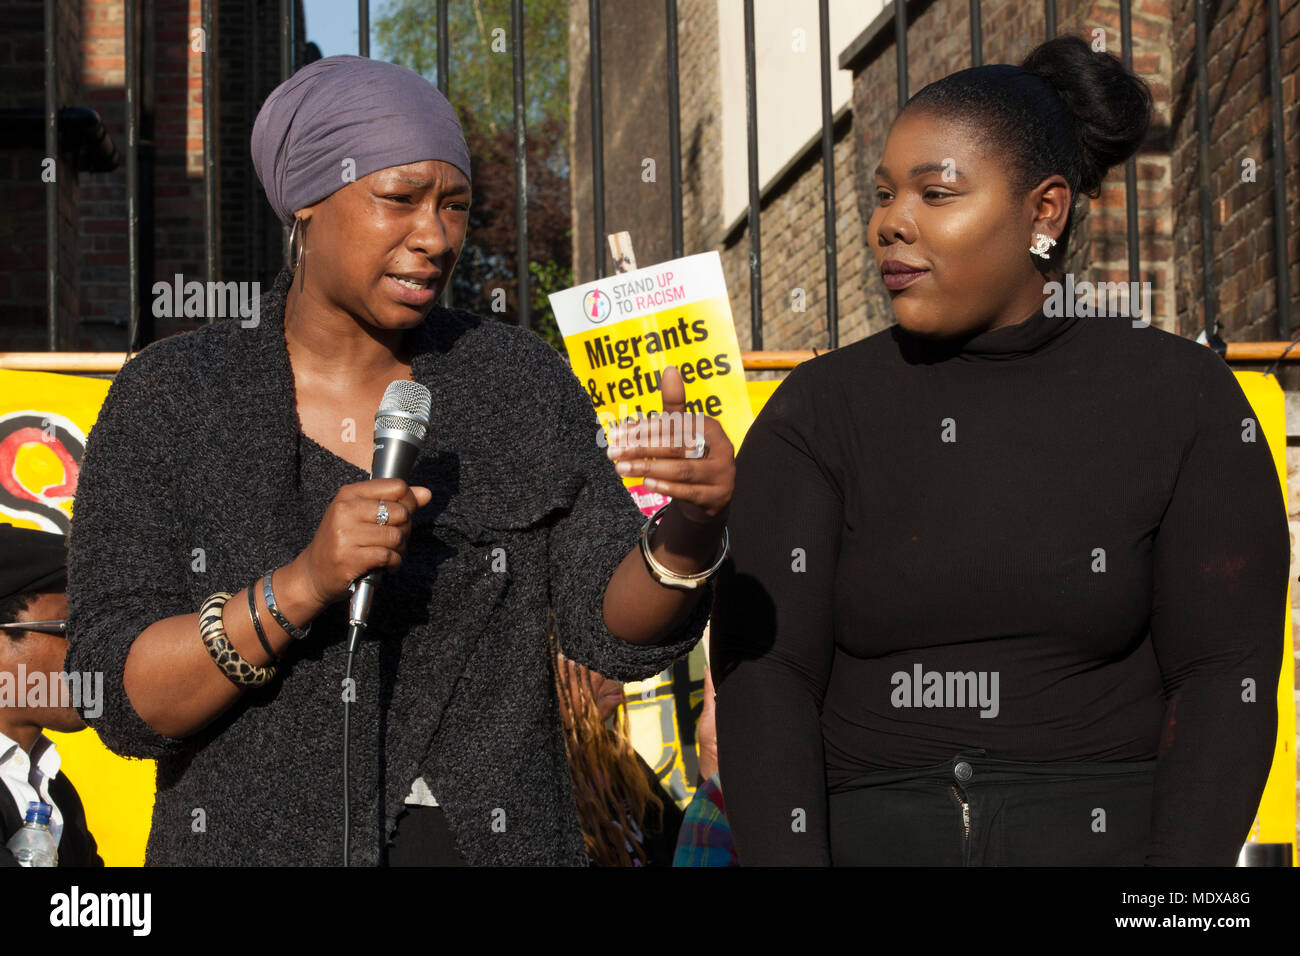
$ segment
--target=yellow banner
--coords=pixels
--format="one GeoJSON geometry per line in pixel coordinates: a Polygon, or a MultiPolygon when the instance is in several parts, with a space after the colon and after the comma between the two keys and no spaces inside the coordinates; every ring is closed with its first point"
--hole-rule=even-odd
{"type": "MultiPolygon", "coordinates": [[[[1291,846],[1292,866],[1298,865],[1296,853],[1296,709],[1294,696],[1295,676],[1290,591],[1288,584],[1284,630],[1285,636],[1277,694],[1278,728],[1273,763],[1247,842],[1287,844],[1291,846]]],[[[1282,490],[1284,506],[1287,500],[1286,437],[1284,394],[1276,378],[1259,372],[1235,372],[1237,380],[1254,411],[1271,450],[1282,490]]]]}
{"type": "MultiPolygon", "coordinates": [[[[85,441],[109,386],[107,381],[56,374],[0,370],[0,520],[16,525],[66,533],[85,441]]],[[[73,734],[50,733],[63,759],[63,770],[77,786],[84,803],[89,827],[108,866],[141,866],[152,814],[155,780],[154,762],[122,759],[106,749],[92,729],[73,734]]],[[[626,684],[625,691],[634,744],[681,806],[694,795],[697,767],[695,724],[703,701],[703,645],[653,679],[626,684]]],[[[1296,783],[1293,633],[1288,612],[1277,699],[1279,725],[1273,764],[1248,841],[1290,844],[1295,859],[1296,783]]],[[[1253,408],[1271,448],[1285,500],[1286,490],[1284,402],[1276,379],[1252,372],[1237,372],[1236,377],[1253,408]]],[[[743,429],[728,435],[737,446],[749,424],[779,383],[754,381],[743,386],[753,409],[743,429]]]]}
{"type": "MultiPolygon", "coordinates": [[[[96,419],[110,383],[106,380],[51,373],[0,370],[0,522],[67,535],[73,502],[87,435],[96,419]]],[[[151,761],[128,760],[109,752],[92,729],[70,734],[46,731],[61,756],[61,770],[76,787],[85,808],[88,828],[97,841],[101,857],[108,866],[138,866],[143,864],[155,792],[155,764],[151,761]]]]}

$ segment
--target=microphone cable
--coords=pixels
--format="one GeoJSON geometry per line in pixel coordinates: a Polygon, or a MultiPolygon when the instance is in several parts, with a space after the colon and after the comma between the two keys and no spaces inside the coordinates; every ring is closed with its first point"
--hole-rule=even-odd
{"type": "Polygon", "coordinates": [[[354,656],[350,634],[344,681],[342,756],[343,788],[343,867],[350,866],[350,792],[349,769],[350,765],[349,752],[350,702],[351,678],[354,656]]]}
{"type": "MultiPolygon", "coordinates": [[[[370,477],[401,477],[406,480],[427,439],[431,404],[429,388],[412,380],[399,379],[391,382],[385,392],[375,420],[374,455],[370,477]]],[[[350,706],[356,695],[352,673],[355,655],[362,633],[367,627],[371,602],[382,572],[377,568],[356,579],[349,588],[353,595],[349,605],[349,625],[343,693],[342,775],[343,781],[343,867],[350,866],[351,803],[350,798],[350,706]]]]}
{"type": "MultiPolygon", "coordinates": [[[[355,696],[355,685],[351,679],[355,653],[359,645],[362,632],[367,628],[366,620],[350,619],[349,626],[345,674],[343,685],[343,725],[342,748],[343,804],[343,867],[350,867],[350,760],[349,756],[350,728],[350,705],[355,696]]],[[[364,576],[352,585],[354,590],[367,577],[364,576]]]]}

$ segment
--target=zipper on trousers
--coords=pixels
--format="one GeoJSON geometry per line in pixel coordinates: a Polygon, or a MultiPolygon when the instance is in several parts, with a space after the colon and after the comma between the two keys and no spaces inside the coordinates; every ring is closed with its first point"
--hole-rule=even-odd
{"type": "Polygon", "coordinates": [[[970,808],[968,803],[959,789],[954,784],[951,789],[954,796],[961,808],[962,812],[962,818],[964,829],[964,840],[968,841],[970,834],[970,808]]]}

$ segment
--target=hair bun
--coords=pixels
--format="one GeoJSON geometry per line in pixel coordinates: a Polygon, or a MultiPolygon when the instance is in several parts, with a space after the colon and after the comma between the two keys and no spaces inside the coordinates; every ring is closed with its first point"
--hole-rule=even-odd
{"type": "Polygon", "coordinates": [[[1152,97],[1148,85],[1131,72],[1112,54],[1093,51],[1086,41],[1075,35],[1063,35],[1040,44],[1021,62],[1021,68],[1039,77],[1059,95],[1073,119],[1081,155],[1079,191],[1095,198],[1100,194],[1101,183],[1109,169],[1134,155],[1144,139],[1150,123],[1152,97]]]}

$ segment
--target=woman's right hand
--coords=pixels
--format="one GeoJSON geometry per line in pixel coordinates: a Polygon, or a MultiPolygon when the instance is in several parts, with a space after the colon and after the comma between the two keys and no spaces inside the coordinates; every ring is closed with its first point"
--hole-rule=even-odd
{"type": "MultiPolygon", "coordinates": [[[[370,479],[342,486],[328,506],[311,542],[293,561],[272,573],[277,605],[286,619],[304,628],[328,606],[348,596],[350,583],[373,569],[397,567],[402,561],[414,511],[430,502],[433,493],[426,487],[409,487],[402,479],[370,479]],[[375,521],[380,500],[386,503],[390,519],[382,526],[375,521]]],[[[157,620],[134,639],[123,672],[123,688],[137,714],[159,734],[177,740],[189,737],[211,723],[244,692],[216,668],[198,636],[198,614],[193,612],[157,620]]],[[[228,637],[243,657],[258,665],[269,664],[266,648],[260,647],[252,617],[233,600],[223,615],[228,637]]],[[[287,630],[263,617],[274,657],[282,657],[293,642],[287,630]]],[[[249,583],[259,604],[260,582],[255,578],[249,583]]]]}
{"type": "Polygon", "coordinates": [[[311,542],[297,558],[305,585],[323,607],[349,596],[350,583],[372,570],[400,566],[411,527],[411,517],[417,509],[429,503],[433,494],[428,488],[408,485],[401,478],[369,479],[344,485],[330,503],[311,542]],[[377,523],[378,507],[381,501],[386,505],[389,517],[385,526],[377,523]]]}

